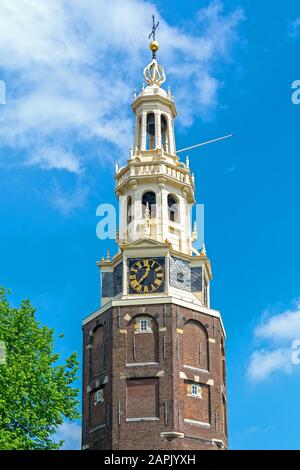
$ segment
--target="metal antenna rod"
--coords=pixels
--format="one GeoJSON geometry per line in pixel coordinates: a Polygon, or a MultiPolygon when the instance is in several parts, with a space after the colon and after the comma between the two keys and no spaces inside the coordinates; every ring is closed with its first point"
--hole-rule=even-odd
{"type": "Polygon", "coordinates": [[[223,140],[233,137],[234,134],[230,134],[225,136],[211,140],[185,148],[177,151],[176,153],[180,153],[189,150],[206,145],[212,143],[223,140]]]}

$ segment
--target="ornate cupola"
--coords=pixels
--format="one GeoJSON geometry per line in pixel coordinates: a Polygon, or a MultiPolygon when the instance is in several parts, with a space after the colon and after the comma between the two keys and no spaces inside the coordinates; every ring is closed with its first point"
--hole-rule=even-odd
{"type": "Polygon", "coordinates": [[[195,184],[188,157],[185,162],[180,161],[176,149],[174,123],[177,113],[172,91],[162,88],[167,78],[164,70],[157,60],[158,43],[155,37],[157,25],[153,19],[150,47],[152,54],[151,61],[144,70],[144,84],[139,94],[135,92],[132,106],[135,122],[134,140],[128,161],[121,167],[116,163],[115,190],[119,204],[119,227],[117,238],[118,249],[115,255],[98,262],[101,273],[101,307],[83,321],[84,341],[83,427],[83,449],[186,449],[214,449],[227,447],[227,426],[225,372],[225,334],[220,312],[210,307],[210,284],[212,277],[211,266],[204,245],[200,253],[193,245],[197,238],[197,226],[192,224],[192,209],[195,203],[195,184]]]}
{"type": "Polygon", "coordinates": [[[162,243],[169,242],[175,250],[188,255],[192,253],[191,208],[195,201],[194,196],[195,185],[193,176],[190,171],[189,165],[180,161],[176,153],[176,147],[174,131],[174,120],[177,114],[175,103],[170,90],[166,91],[161,85],[165,82],[166,76],[163,67],[157,62],[156,53],[159,47],[158,42],[154,40],[149,44],[153,54],[151,62],[144,70],[144,79],[147,84],[137,96],[135,92],[132,108],[135,115],[135,128],[134,145],[127,165],[121,168],[116,167],[116,192],[120,202],[120,216],[119,239],[120,245],[127,244],[146,236],[162,243]]]}

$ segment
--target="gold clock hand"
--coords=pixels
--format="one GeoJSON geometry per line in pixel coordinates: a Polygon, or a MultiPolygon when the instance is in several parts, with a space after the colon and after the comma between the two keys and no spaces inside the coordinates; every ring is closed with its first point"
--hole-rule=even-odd
{"type": "Polygon", "coordinates": [[[139,280],[140,281],[138,281],[140,285],[148,276],[150,271],[150,267],[149,265],[146,269],[145,273],[144,274],[139,280]]]}

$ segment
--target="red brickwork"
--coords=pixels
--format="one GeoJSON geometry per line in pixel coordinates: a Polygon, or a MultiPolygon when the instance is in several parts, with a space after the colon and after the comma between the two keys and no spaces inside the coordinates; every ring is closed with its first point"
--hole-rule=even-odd
{"type": "Polygon", "coordinates": [[[187,322],[184,326],[183,345],[183,364],[205,370],[209,370],[208,339],[208,333],[206,329],[202,325],[199,321],[192,320],[187,322]]]}
{"type": "Polygon", "coordinates": [[[184,420],[188,420],[197,421],[203,423],[211,424],[210,407],[211,403],[210,394],[210,386],[204,384],[200,384],[200,393],[199,397],[195,397],[191,396],[191,391],[190,389],[192,384],[197,384],[194,382],[189,381],[185,381],[181,384],[182,392],[182,396],[185,397],[183,404],[184,404],[183,415],[184,420]]]}
{"type": "Polygon", "coordinates": [[[128,419],[151,418],[159,418],[159,378],[140,378],[138,379],[131,379],[127,380],[126,397],[127,401],[126,408],[126,415],[128,419]]]}
{"type": "Polygon", "coordinates": [[[96,449],[116,449],[177,450],[218,449],[213,440],[222,441],[227,448],[227,422],[225,385],[223,377],[225,365],[224,337],[219,319],[193,310],[172,304],[113,307],[89,322],[84,327],[83,404],[83,448],[96,449]],[[150,332],[142,333],[137,331],[138,318],[149,318],[150,332]],[[104,391],[104,404],[94,405],[94,392],[101,387],[104,391]],[[191,397],[188,388],[192,383],[199,384],[201,391],[201,397],[191,397]],[[97,333],[99,326],[102,333],[97,333]]]}
{"type": "Polygon", "coordinates": [[[155,318],[144,316],[137,316],[128,323],[126,339],[127,343],[127,363],[149,363],[158,362],[159,350],[158,352],[159,343],[158,324],[155,318]],[[141,319],[148,319],[149,325],[149,331],[145,332],[140,332],[139,329],[141,319]]]}

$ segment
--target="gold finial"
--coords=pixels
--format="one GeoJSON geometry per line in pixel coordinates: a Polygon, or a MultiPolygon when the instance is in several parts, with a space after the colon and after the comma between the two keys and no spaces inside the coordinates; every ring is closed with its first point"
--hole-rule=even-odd
{"type": "Polygon", "coordinates": [[[159,43],[156,41],[152,41],[149,43],[149,47],[150,49],[153,53],[154,54],[156,55],[157,50],[158,52],[159,47],[159,43]]]}

